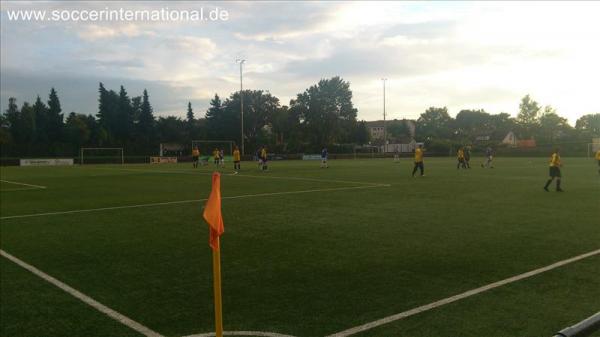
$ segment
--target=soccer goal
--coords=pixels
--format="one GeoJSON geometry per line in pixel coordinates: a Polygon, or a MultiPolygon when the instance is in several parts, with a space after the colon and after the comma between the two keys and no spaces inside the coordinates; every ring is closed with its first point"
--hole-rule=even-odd
{"type": "Polygon", "coordinates": [[[233,155],[233,149],[235,142],[233,141],[209,140],[192,140],[191,145],[192,149],[196,147],[198,148],[202,156],[211,155],[213,151],[216,147],[221,150],[227,155],[233,155]]]}
{"type": "Polygon", "coordinates": [[[80,148],[80,164],[124,164],[124,153],[123,148],[80,148]]]}

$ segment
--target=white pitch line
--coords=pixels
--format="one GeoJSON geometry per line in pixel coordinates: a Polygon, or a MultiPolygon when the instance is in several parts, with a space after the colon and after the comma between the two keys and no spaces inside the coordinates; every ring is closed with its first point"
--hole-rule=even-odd
{"type": "Polygon", "coordinates": [[[10,181],[4,180],[0,180],[0,182],[4,182],[6,183],[19,185],[31,187],[41,189],[46,189],[47,187],[45,186],[29,184],[17,182],[10,181]]]}
{"type": "Polygon", "coordinates": [[[38,190],[41,188],[33,187],[24,187],[26,188],[22,188],[6,189],[0,189],[0,192],[8,192],[19,191],[34,190],[38,190]]]}
{"type": "MultiPolygon", "coordinates": [[[[95,212],[114,210],[157,206],[190,203],[206,201],[208,199],[197,199],[163,202],[152,203],[132,205],[119,206],[85,209],[62,211],[39,213],[17,215],[0,217],[0,220],[35,217],[59,215],[80,213],[95,212]]],[[[320,192],[340,191],[358,189],[362,189],[384,187],[384,186],[373,185],[371,186],[343,187],[337,188],[316,189],[306,190],[278,192],[252,194],[233,196],[225,196],[221,199],[234,199],[258,197],[294,194],[298,194],[320,192]]]]}
{"type": "MultiPolygon", "coordinates": [[[[294,336],[270,332],[254,331],[224,331],[224,336],[240,336],[273,337],[296,337],[294,336]]],[[[217,335],[213,332],[211,333],[206,333],[190,335],[185,337],[213,337],[217,335]]]]}
{"type": "Polygon", "coordinates": [[[415,315],[457,301],[473,296],[492,289],[496,288],[528,278],[551,270],[592,256],[600,254],[600,248],[593,251],[551,264],[547,266],[540,268],[480,287],[434,302],[377,320],[336,333],[326,336],[327,337],[344,337],[353,335],[389,323],[415,315]]]}
{"type": "Polygon", "coordinates": [[[88,296],[47,274],[33,266],[15,257],[1,249],[0,250],[0,255],[20,266],[46,281],[59,288],[78,299],[111,318],[136,331],[148,337],[164,337],[164,336],[139,323],[116,311],[108,307],[88,296]]]}

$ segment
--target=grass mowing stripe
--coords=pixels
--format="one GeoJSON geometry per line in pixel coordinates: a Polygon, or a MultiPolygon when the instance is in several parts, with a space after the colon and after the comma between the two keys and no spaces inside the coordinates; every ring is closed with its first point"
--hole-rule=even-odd
{"type": "Polygon", "coordinates": [[[22,188],[6,189],[0,189],[0,192],[10,192],[19,191],[34,190],[38,190],[41,188],[35,187],[24,187],[26,188],[22,188]]]}
{"type": "Polygon", "coordinates": [[[600,254],[600,249],[592,251],[540,268],[521,274],[474,289],[434,302],[421,306],[396,314],[371,322],[329,335],[325,337],[344,337],[353,335],[389,323],[418,314],[465,298],[476,295],[480,293],[528,278],[565,265],[596,255],[600,254]]]}
{"type": "Polygon", "coordinates": [[[4,182],[6,183],[19,185],[26,186],[34,188],[42,189],[46,189],[46,186],[36,185],[23,183],[10,181],[4,180],[0,180],[0,182],[4,182]]]}
{"type": "Polygon", "coordinates": [[[109,308],[101,303],[60,281],[23,261],[0,249],[0,255],[29,271],[39,277],[52,284],[104,314],[130,328],[148,337],[164,337],[164,336],[133,320],[109,308]]]}
{"type": "MultiPolygon", "coordinates": [[[[208,200],[206,199],[197,199],[174,201],[132,205],[118,206],[75,210],[51,212],[28,214],[0,217],[0,220],[7,220],[11,219],[35,217],[59,215],[93,212],[105,211],[122,209],[135,208],[158,206],[178,204],[200,202],[208,200]]],[[[385,185],[370,185],[368,186],[345,187],[335,188],[316,189],[293,191],[277,192],[253,194],[234,196],[225,196],[221,199],[235,199],[257,197],[281,195],[296,194],[319,192],[338,191],[383,187],[388,187],[385,185]]]]}
{"type": "MultiPolygon", "coordinates": [[[[294,336],[268,332],[256,331],[224,331],[224,336],[240,336],[263,337],[294,337],[294,336]]],[[[211,333],[206,333],[190,335],[185,337],[213,337],[217,335],[213,332],[211,333]]]]}
{"type": "MultiPolygon", "coordinates": [[[[278,179],[287,180],[310,181],[315,182],[338,183],[383,186],[387,187],[391,186],[390,184],[378,183],[365,182],[357,181],[335,180],[318,179],[314,178],[292,177],[271,176],[265,175],[260,176],[256,175],[240,174],[235,173],[235,171],[232,171],[226,175],[241,177],[258,178],[278,179]]],[[[176,170],[151,170],[135,169],[113,168],[94,168],[92,169],[111,170],[115,170],[131,172],[153,173],[170,174],[170,173],[177,174],[193,174],[212,175],[212,172],[196,171],[190,169],[176,170]]]]}

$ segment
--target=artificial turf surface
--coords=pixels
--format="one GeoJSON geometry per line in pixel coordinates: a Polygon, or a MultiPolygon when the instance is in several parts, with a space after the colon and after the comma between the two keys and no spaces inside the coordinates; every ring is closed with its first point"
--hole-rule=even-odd
{"type": "MultiPolygon", "coordinates": [[[[325,336],[600,248],[600,180],[594,160],[579,158],[563,158],[563,193],[542,191],[548,170],[546,158],[497,158],[495,169],[456,170],[455,160],[447,158],[425,158],[426,178],[411,178],[411,160],[332,160],[329,169],[320,169],[317,161],[271,161],[269,172],[259,172],[255,164],[243,162],[243,170],[235,177],[227,167],[222,178],[223,210],[226,231],[222,239],[224,329],[266,331],[304,337],[325,336]]],[[[201,218],[203,202],[194,201],[208,197],[212,167],[191,168],[191,164],[167,164],[159,165],[109,165],[62,167],[2,167],[0,179],[48,187],[44,189],[15,190],[24,186],[1,182],[1,203],[0,248],[164,336],[183,336],[213,331],[211,259],[207,226],[201,218]],[[11,218],[20,215],[91,209],[110,208],[98,211],[11,218]],[[110,207],[159,203],[150,207],[116,208],[110,207]]],[[[547,336],[598,311],[600,294],[600,256],[595,256],[536,276],[361,333],[356,336],[547,336]]],[[[137,336],[136,332],[118,323],[6,259],[0,257],[0,336],[137,336]]]]}

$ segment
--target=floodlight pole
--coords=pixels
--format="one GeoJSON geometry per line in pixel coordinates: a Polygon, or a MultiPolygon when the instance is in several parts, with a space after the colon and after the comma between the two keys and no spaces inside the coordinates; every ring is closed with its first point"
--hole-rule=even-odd
{"type": "Polygon", "coordinates": [[[236,59],[236,63],[240,63],[240,103],[241,109],[240,107],[241,127],[241,155],[244,155],[244,129],[243,108],[243,76],[242,69],[243,63],[247,60],[243,59],[236,59]]]}
{"type": "Polygon", "coordinates": [[[384,150],[384,156],[387,151],[387,139],[386,120],[386,101],[385,97],[386,93],[386,84],[387,78],[382,78],[383,86],[383,126],[384,150]]]}

